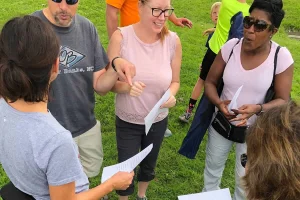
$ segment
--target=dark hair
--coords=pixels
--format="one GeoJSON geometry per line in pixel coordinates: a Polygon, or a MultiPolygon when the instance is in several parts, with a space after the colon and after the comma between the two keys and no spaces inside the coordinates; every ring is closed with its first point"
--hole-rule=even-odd
{"type": "Polygon", "coordinates": [[[254,0],[249,10],[249,14],[250,13],[255,9],[263,10],[269,14],[271,23],[277,28],[279,28],[282,21],[285,15],[285,13],[283,9],[283,4],[282,0],[254,0]]]}
{"type": "Polygon", "coordinates": [[[15,102],[19,99],[23,99],[27,102],[39,102],[47,100],[46,98],[49,92],[49,84],[52,67],[58,57],[60,45],[55,33],[50,26],[37,17],[27,15],[22,17],[17,17],[10,20],[3,26],[0,37],[0,95],[7,101],[15,102]]]}
{"type": "Polygon", "coordinates": [[[295,102],[289,102],[287,104],[271,109],[258,118],[249,130],[246,141],[247,145],[247,159],[246,174],[244,178],[244,183],[246,191],[247,200],[298,200],[300,197],[300,119],[300,108],[295,102]]]}

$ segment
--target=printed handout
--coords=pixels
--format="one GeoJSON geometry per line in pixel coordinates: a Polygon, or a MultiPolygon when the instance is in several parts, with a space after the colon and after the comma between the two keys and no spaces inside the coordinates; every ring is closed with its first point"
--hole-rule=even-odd
{"type": "Polygon", "coordinates": [[[156,104],[149,113],[144,119],[145,123],[145,131],[146,135],[147,135],[151,127],[154,122],[155,118],[161,113],[167,111],[167,108],[162,108],[161,110],[160,106],[167,101],[170,97],[170,89],[168,89],[162,97],[156,104]]]}
{"type": "Polygon", "coordinates": [[[186,195],[180,196],[178,196],[178,200],[232,200],[230,192],[228,188],[224,189],[223,189],[207,192],[199,193],[186,195]]]}
{"type": "Polygon", "coordinates": [[[115,174],[120,171],[126,172],[130,172],[133,171],[136,166],[150,153],[153,147],[153,144],[150,144],[148,147],[134,156],[125,161],[118,164],[106,167],[104,167],[102,174],[101,181],[102,183],[109,179],[110,178],[115,174]]]}

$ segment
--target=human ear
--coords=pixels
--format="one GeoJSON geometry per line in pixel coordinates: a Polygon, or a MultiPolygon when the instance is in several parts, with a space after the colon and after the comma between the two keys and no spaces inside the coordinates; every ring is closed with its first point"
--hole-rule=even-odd
{"type": "Polygon", "coordinates": [[[59,57],[58,57],[55,62],[52,66],[51,74],[50,78],[50,82],[54,81],[56,78],[58,74],[59,70],[59,57]]]}

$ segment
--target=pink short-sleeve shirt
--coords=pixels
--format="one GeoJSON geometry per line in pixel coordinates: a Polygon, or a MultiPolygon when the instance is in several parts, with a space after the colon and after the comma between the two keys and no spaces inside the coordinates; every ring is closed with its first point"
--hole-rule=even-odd
{"type": "MultiPolygon", "coordinates": [[[[266,93],[271,84],[273,76],[274,66],[274,58],[276,50],[278,44],[272,41],[271,48],[269,55],[265,61],[259,66],[251,70],[245,70],[241,64],[240,56],[243,38],[237,45],[238,39],[233,39],[224,44],[221,50],[222,57],[225,62],[228,62],[226,66],[223,74],[224,86],[221,96],[221,100],[231,100],[239,87],[243,85],[241,92],[237,100],[237,107],[247,104],[259,104],[263,103],[266,93]],[[229,55],[233,48],[234,48],[232,55],[228,61],[229,55]]],[[[277,61],[277,66],[275,74],[279,74],[283,72],[294,63],[291,53],[285,47],[281,47],[278,54],[277,61]]],[[[249,125],[253,123],[255,119],[255,115],[248,120],[249,125]]]]}

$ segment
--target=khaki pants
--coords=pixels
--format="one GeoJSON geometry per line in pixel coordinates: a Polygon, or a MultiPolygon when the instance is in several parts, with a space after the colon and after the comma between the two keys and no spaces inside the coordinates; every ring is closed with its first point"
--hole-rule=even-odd
{"type": "MultiPolygon", "coordinates": [[[[221,178],[224,170],[226,161],[227,161],[228,155],[234,143],[234,142],[226,139],[217,132],[216,132],[214,128],[210,125],[208,132],[208,140],[206,148],[206,157],[204,175],[204,185],[203,192],[211,191],[220,189],[221,178]]],[[[235,175],[235,190],[233,200],[246,200],[244,190],[242,186],[241,179],[245,174],[245,168],[241,164],[241,158],[240,158],[242,154],[246,153],[247,147],[246,143],[240,144],[242,143],[236,143],[236,152],[235,175]]]]}
{"type": "Polygon", "coordinates": [[[103,160],[103,152],[102,141],[101,130],[101,126],[99,121],[97,121],[96,125],[92,128],[86,132],[74,138],[74,140],[77,144],[80,156],[80,160],[83,167],[84,171],[89,178],[97,176],[99,174],[100,170],[103,160]]]}

